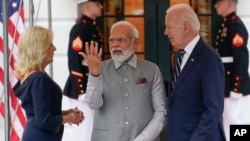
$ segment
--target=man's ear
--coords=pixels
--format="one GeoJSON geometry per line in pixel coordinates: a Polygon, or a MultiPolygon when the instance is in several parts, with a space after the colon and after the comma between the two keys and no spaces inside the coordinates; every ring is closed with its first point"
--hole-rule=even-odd
{"type": "Polygon", "coordinates": [[[136,48],[139,44],[139,38],[134,38],[134,41],[136,48]]]}
{"type": "Polygon", "coordinates": [[[191,27],[190,23],[186,22],[184,22],[184,32],[187,33],[189,32],[191,27]]]}

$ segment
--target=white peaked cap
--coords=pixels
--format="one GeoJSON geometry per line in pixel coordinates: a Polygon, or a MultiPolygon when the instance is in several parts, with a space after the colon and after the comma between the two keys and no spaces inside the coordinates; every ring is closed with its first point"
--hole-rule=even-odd
{"type": "Polygon", "coordinates": [[[96,2],[100,2],[100,0],[77,0],[78,5],[79,4],[84,3],[89,1],[96,2]]]}

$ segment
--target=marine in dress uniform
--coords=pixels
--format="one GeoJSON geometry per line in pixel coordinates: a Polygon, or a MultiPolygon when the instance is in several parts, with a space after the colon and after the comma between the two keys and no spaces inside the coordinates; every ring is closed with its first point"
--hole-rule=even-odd
{"type": "Polygon", "coordinates": [[[249,61],[249,55],[247,46],[248,36],[248,32],[244,24],[241,20],[236,14],[235,11],[224,18],[220,29],[218,30],[218,34],[216,37],[216,44],[215,48],[219,53],[224,64],[226,74],[225,97],[229,97],[230,90],[231,91],[233,91],[237,93],[241,93],[244,95],[248,95],[250,92],[250,79],[248,71],[249,61]]]}
{"type": "Polygon", "coordinates": [[[99,48],[103,48],[103,36],[101,31],[96,21],[96,17],[90,17],[93,15],[99,15],[95,13],[99,13],[101,17],[102,6],[99,0],[78,0],[78,5],[81,9],[82,15],[76,23],[72,28],[70,32],[69,42],[68,47],[68,61],[69,75],[62,93],[69,98],[69,105],[73,107],[77,107],[84,112],[85,117],[85,121],[78,126],[72,125],[76,127],[74,127],[74,132],[72,135],[74,141],[82,140],[86,141],[90,141],[92,130],[94,114],[94,110],[90,109],[86,103],[85,100],[86,85],[87,83],[89,70],[87,65],[82,56],[77,53],[81,52],[85,52],[85,44],[86,42],[90,43],[91,41],[98,42],[99,48]],[[94,10],[87,8],[86,3],[90,4],[94,4],[94,10]],[[91,16],[87,15],[91,12],[91,16]]]}
{"type": "MultiPolygon", "coordinates": [[[[88,17],[89,16],[82,15],[82,16],[73,27],[70,32],[70,36],[68,48],[68,64],[69,72],[70,74],[68,78],[65,86],[63,92],[66,96],[76,99],[77,99],[79,94],[84,94],[86,90],[87,79],[89,71],[87,65],[83,59],[78,53],[79,52],[85,52],[85,42],[95,41],[98,42],[99,47],[102,48],[103,46],[103,36],[101,31],[96,22],[96,20],[94,20],[88,17]]],[[[91,1],[97,1],[95,0],[88,0],[91,1]]]]}
{"type": "MultiPolygon", "coordinates": [[[[224,16],[220,28],[216,37],[216,41],[215,48],[220,55],[225,69],[225,97],[223,117],[223,124],[227,140],[229,141],[229,126],[232,124],[250,124],[250,114],[249,109],[245,108],[250,106],[250,79],[248,71],[249,63],[249,54],[247,46],[248,38],[248,32],[244,24],[240,18],[236,14],[234,10],[232,12],[224,16]]],[[[236,5],[238,0],[233,0],[230,2],[235,2],[236,5]]],[[[218,12],[219,6],[215,6],[218,12]]],[[[217,4],[222,1],[224,0],[218,0],[217,4]]]]}

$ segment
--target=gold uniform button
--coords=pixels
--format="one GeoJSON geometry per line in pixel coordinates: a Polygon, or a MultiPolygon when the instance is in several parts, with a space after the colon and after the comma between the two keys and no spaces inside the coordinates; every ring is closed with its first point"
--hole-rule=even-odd
{"type": "Polygon", "coordinates": [[[239,80],[239,77],[236,77],[236,80],[239,80]]]}
{"type": "Polygon", "coordinates": [[[218,32],[221,33],[221,29],[220,28],[218,32]]]}
{"type": "Polygon", "coordinates": [[[88,76],[90,74],[86,73],[85,75],[88,76]]]}
{"type": "Polygon", "coordinates": [[[237,92],[237,89],[235,87],[234,91],[237,92]]]}
{"type": "Polygon", "coordinates": [[[78,82],[81,82],[81,79],[78,79],[78,82]]]}
{"type": "Polygon", "coordinates": [[[232,73],[229,71],[227,71],[227,75],[230,75],[232,73]]]}
{"type": "Polygon", "coordinates": [[[83,87],[82,84],[78,87],[82,88],[83,87]]]}
{"type": "Polygon", "coordinates": [[[238,83],[235,83],[235,86],[238,86],[238,83]]]}
{"type": "Polygon", "coordinates": [[[81,93],[84,93],[83,89],[82,91],[81,89],[81,93]]]}

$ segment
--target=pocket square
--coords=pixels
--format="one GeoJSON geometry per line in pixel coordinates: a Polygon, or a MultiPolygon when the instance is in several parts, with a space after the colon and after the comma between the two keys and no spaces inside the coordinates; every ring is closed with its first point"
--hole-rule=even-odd
{"type": "Polygon", "coordinates": [[[142,84],[147,83],[147,79],[144,77],[139,79],[138,79],[136,83],[137,84],[142,84]]]}

